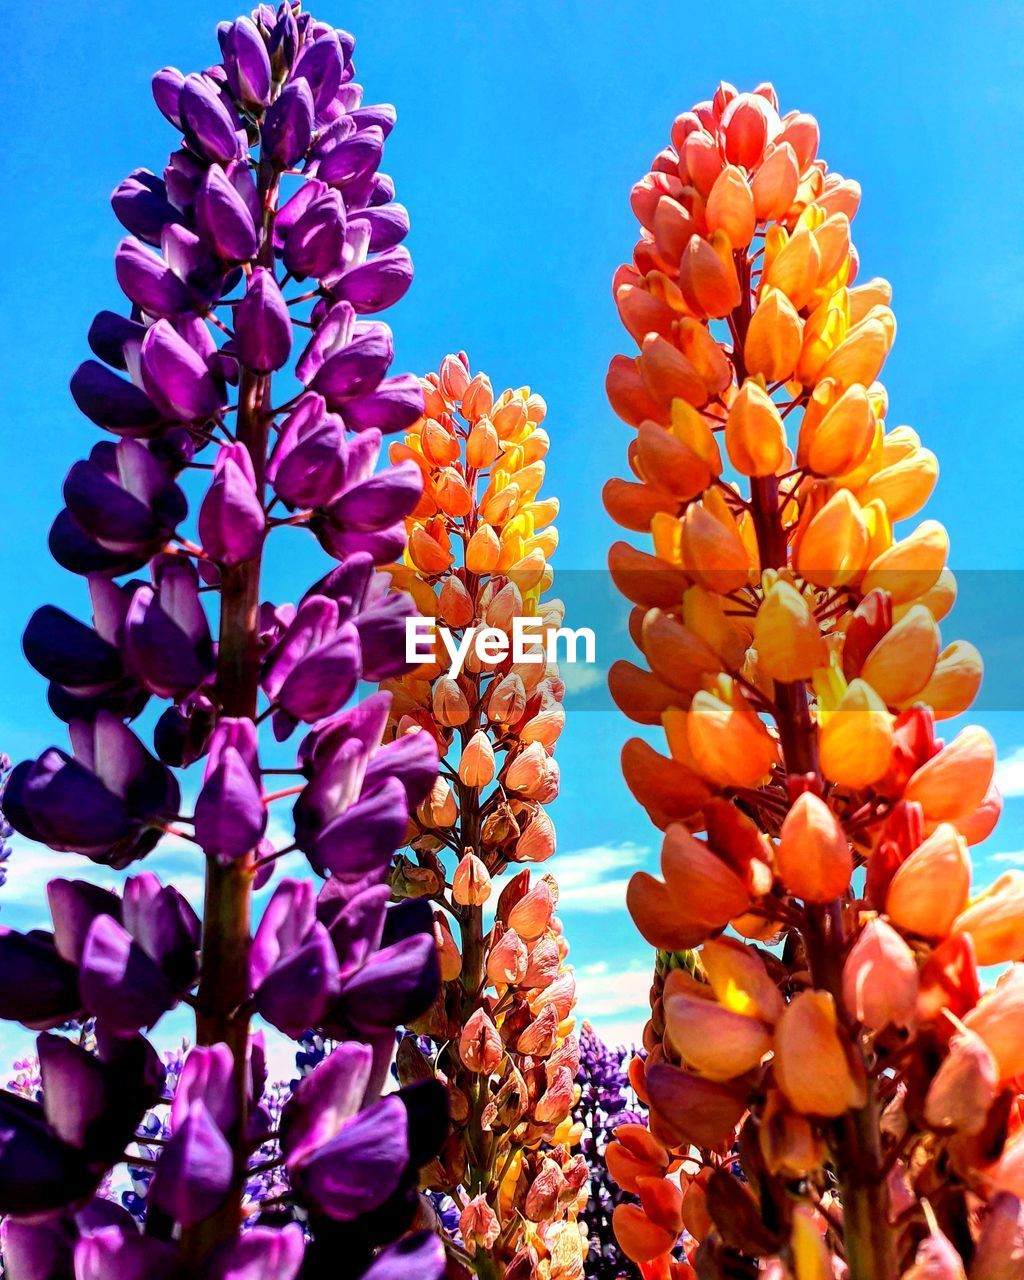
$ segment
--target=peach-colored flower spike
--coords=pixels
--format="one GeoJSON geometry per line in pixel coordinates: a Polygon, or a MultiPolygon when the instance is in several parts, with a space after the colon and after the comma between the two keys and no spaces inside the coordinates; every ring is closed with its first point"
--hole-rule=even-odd
{"type": "MultiPolygon", "coordinates": [[[[533,879],[528,867],[509,879],[499,894],[493,879],[510,865],[545,862],[555,851],[555,829],[544,807],[558,794],[559,772],[553,753],[565,719],[558,669],[546,662],[487,661],[471,649],[461,673],[451,674],[451,656],[439,635],[432,660],[387,686],[393,693],[392,734],[432,733],[442,753],[441,776],[427,800],[410,817],[407,854],[398,859],[391,883],[396,894],[433,901],[443,985],[439,1001],[413,1029],[434,1043],[430,1056],[410,1037],[399,1048],[398,1068],[404,1082],[436,1075],[450,1091],[451,1132],[440,1157],[424,1171],[429,1189],[450,1194],[462,1208],[460,1246],[448,1242],[453,1266],[488,1280],[582,1280],[585,1243],[576,1215],[585,1202],[586,1164],[574,1149],[582,1133],[571,1112],[578,1095],[579,1046],[574,1031],[575,982],[556,909],[558,889],[551,875],[533,879]]],[[[423,500],[408,521],[407,562],[391,572],[425,617],[434,618],[460,642],[473,627],[491,627],[512,640],[515,617],[539,618],[546,627],[561,625],[562,602],[548,597],[558,501],[540,496],[548,447],[544,400],[526,387],[495,394],[485,373],[472,374],[465,354],[446,356],[438,373],[424,377],[425,416],[392,451],[392,457],[414,459],[424,475],[423,500]]]]}
{"type": "Polygon", "coordinates": [[[879,1280],[928,1276],[996,1280],[1016,1273],[999,1260],[1024,1239],[1024,1129],[1015,1078],[1024,1076],[1024,963],[1024,872],[1009,872],[972,899],[970,847],[990,834],[1000,811],[992,738],[972,727],[943,744],[934,725],[967,709],[981,684],[981,659],[972,646],[939,638],[955,595],[945,530],[932,519],[904,528],[931,495],[938,463],[909,426],[893,425],[879,376],[896,332],[887,281],[860,281],[850,229],[861,191],[818,158],[818,124],[806,113],[781,116],[770,84],[744,94],[723,83],[712,100],[683,115],[631,199],[643,230],[632,261],[615,275],[615,302],[640,354],[613,359],[607,385],[612,406],[635,432],[627,454],[633,478],[607,484],[606,507],[635,538],[611,548],[611,574],[634,607],[630,629],[645,663],[615,665],[611,693],[628,717],[664,729],[666,754],[639,737],[626,744],[622,762],[629,787],[664,834],[660,877],[637,873],[627,903],[641,934],[663,954],[635,1088],[651,1104],[650,1142],[628,1131],[612,1157],[613,1173],[640,1201],[618,1210],[621,1247],[652,1277],[753,1276],[879,1280]],[[1011,963],[993,991],[981,991],[978,966],[1011,963]],[[665,965],[665,954],[696,948],[691,965],[665,965]]]}

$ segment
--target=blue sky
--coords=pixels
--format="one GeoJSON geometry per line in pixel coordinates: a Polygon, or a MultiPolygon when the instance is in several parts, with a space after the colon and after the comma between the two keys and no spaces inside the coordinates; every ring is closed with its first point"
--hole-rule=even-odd
{"type": "MultiPolygon", "coordinates": [[[[463,347],[498,386],[529,383],[547,397],[552,445],[546,489],[563,500],[557,568],[599,570],[615,531],[599,503],[603,480],[623,471],[627,432],[604,404],[603,379],[608,360],[625,343],[610,296],[609,278],[636,238],[627,193],[667,138],[671,120],[726,78],[745,88],[772,79],[783,103],[817,115],[829,164],[863,183],[865,200],[854,227],[864,278],[881,273],[893,281],[899,336],[885,372],[895,422],[909,422],[939,455],[943,476],[928,511],[951,529],[954,568],[971,570],[971,607],[954,614],[944,633],[970,636],[997,668],[982,715],[999,742],[1010,799],[1002,826],[978,857],[983,877],[1024,858],[1024,739],[1024,706],[1011,660],[1024,557],[1024,451],[1020,450],[1021,208],[1024,138],[1018,126],[1024,36],[1020,11],[1006,4],[812,6],[506,2],[494,4],[326,2],[316,12],[357,34],[356,64],[369,101],[394,100],[400,113],[385,161],[413,218],[414,290],[388,317],[398,337],[396,369],[433,369],[446,351],[463,347]]],[[[136,165],[160,168],[175,138],[150,101],[149,75],[162,64],[197,69],[215,58],[214,24],[235,12],[204,0],[170,4],[109,0],[102,5],[51,3],[43,18],[23,6],[9,18],[0,100],[5,124],[5,195],[0,214],[7,252],[0,350],[0,399],[6,444],[2,567],[0,747],[16,758],[36,752],[60,731],[46,713],[42,684],[20,656],[20,633],[31,610],[48,599],[82,613],[84,587],[49,561],[44,542],[67,467],[97,439],[66,391],[94,311],[119,304],[111,258],[119,232],[106,200],[115,183],[136,165]]],[[[565,887],[564,916],[581,978],[582,1006],[614,1037],[640,1034],[651,958],[623,912],[624,879],[654,856],[657,838],[621,783],[616,756],[628,726],[615,712],[571,709],[559,752],[564,788],[555,812],[561,847],[552,868],[565,887]]],[[[24,853],[0,896],[0,919],[11,925],[37,921],[43,882],[55,867],[24,853]]],[[[312,554],[292,585],[273,583],[289,599],[319,572],[312,554]]],[[[198,874],[190,855],[177,851],[164,862],[178,877],[198,874]]]]}

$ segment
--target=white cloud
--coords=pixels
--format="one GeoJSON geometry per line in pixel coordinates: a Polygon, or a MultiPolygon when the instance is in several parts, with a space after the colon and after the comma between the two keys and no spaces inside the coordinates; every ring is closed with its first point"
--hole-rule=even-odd
{"type": "Polygon", "coordinates": [[[555,855],[550,864],[550,869],[560,888],[559,912],[605,913],[624,909],[626,889],[629,877],[618,874],[643,862],[649,849],[630,841],[614,845],[600,845],[555,855]]]}
{"type": "Polygon", "coordinates": [[[637,961],[623,968],[613,969],[604,961],[576,968],[577,994],[576,1017],[592,1021],[603,1036],[600,1025],[609,1019],[635,1011],[637,1029],[634,1037],[639,1037],[649,1011],[649,995],[653,970],[653,960],[649,963],[637,961]]]}
{"type": "Polygon", "coordinates": [[[999,759],[996,766],[995,779],[997,785],[1004,798],[1011,798],[1024,796],[1024,746],[1016,748],[1008,755],[999,759]]]}
{"type": "Polygon", "coordinates": [[[603,684],[607,675],[606,670],[593,664],[579,663],[562,663],[560,667],[560,677],[565,685],[566,693],[570,695],[579,694],[603,684]]]}
{"type": "Polygon", "coordinates": [[[988,861],[1008,864],[1012,866],[1024,867],[1024,850],[1017,850],[990,854],[988,861]]]}

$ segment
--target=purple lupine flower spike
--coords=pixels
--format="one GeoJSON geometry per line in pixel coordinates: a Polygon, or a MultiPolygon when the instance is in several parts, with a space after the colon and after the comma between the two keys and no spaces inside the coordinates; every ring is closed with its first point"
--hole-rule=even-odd
{"type": "Polygon", "coordinates": [[[111,204],[126,232],[113,261],[126,306],[98,314],[87,338],[92,354],[71,378],[74,402],[108,436],[71,469],[49,541],[56,560],[88,581],[92,623],[44,606],[26,628],[25,649],[72,741],[12,770],[3,791],[4,823],[56,850],[120,868],[141,860],[168,834],[206,869],[204,920],[175,888],[143,870],[115,892],[69,874],[49,885],[53,932],[0,930],[0,1014],[39,1031],[40,1086],[0,1092],[0,1214],[14,1279],[294,1280],[332,1273],[389,1280],[397,1266],[439,1280],[445,1257],[429,1237],[400,1242],[415,1220],[419,1168],[436,1155],[446,1131],[446,1094],[434,1081],[381,1097],[397,1024],[420,1016],[436,998],[440,980],[431,913],[418,902],[389,907],[389,859],[437,774],[437,749],[425,733],[383,744],[387,697],[346,708],[362,676],[375,681],[405,671],[404,628],[413,606],[376,569],[403,555],[405,518],[421,499],[421,472],[412,462],[380,467],[382,436],[415,423],[425,404],[417,378],[391,372],[395,342],[377,313],[409,287],[408,216],[379,167],[394,108],[364,105],[352,62],[354,40],[285,1],[218,27],[222,64],[187,74],[166,67],[153,78],[153,99],[176,133],[166,164],[133,171],[114,191],[111,204]],[[267,1088],[258,1023],[332,1047],[287,1107],[267,1088]],[[262,565],[267,540],[306,529],[327,559],[314,586],[299,583],[290,603],[263,599],[262,565]],[[164,1071],[144,1034],[180,1003],[195,1007],[198,1044],[164,1071]],[[291,852],[307,859],[308,877],[282,879],[255,922],[252,896],[291,852]],[[133,1183],[122,1210],[102,1198],[123,1163],[133,1183]],[[266,735],[285,741],[305,725],[293,766],[279,750],[270,768],[266,735]],[[150,752],[136,721],[152,699],[162,700],[150,752]],[[202,784],[182,789],[171,770],[202,761],[202,784]],[[295,838],[279,835],[286,809],[291,804],[295,838]]]}

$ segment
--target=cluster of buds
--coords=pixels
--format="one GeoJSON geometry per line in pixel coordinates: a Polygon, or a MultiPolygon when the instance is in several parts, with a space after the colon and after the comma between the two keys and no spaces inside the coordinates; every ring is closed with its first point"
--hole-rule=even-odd
{"type": "Polygon", "coordinates": [[[436,635],[431,657],[409,674],[388,681],[396,747],[427,736],[441,754],[441,774],[429,795],[409,814],[408,851],[396,863],[391,882],[398,896],[432,902],[444,990],[416,1029],[438,1048],[432,1059],[408,1039],[398,1057],[401,1080],[442,1079],[450,1094],[451,1129],[441,1156],[427,1171],[430,1187],[454,1196],[461,1209],[461,1265],[479,1276],[560,1278],[582,1274],[581,1238],[575,1220],[586,1177],[584,1161],[571,1153],[579,1048],[571,1029],[576,986],[555,909],[558,890],[549,876],[532,881],[529,869],[518,872],[498,895],[494,879],[512,863],[543,863],[555,850],[555,829],[544,807],[558,795],[559,775],[553,752],[564,723],[563,686],[544,646],[544,634],[562,623],[561,602],[541,598],[551,585],[557,500],[540,498],[548,446],[543,399],[525,388],[494,395],[486,374],[471,375],[466,356],[446,356],[439,373],[424,378],[425,416],[390,453],[397,466],[413,461],[423,475],[423,497],[407,522],[406,564],[391,571],[396,584],[411,594],[422,615],[447,629],[436,635]],[[517,659],[513,625],[520,619],[536,619],[536,628],[517,659]],[[467,657],[456,674],[450,649],[464,645],[467,657]],[[496,898],[496,919],[488,929],[484,910],[496,898]]]}
{"type": "Polygon", "coordinates": [[[992,738],[975,727],[942,742],[935,723],[965,711],[981,683],[980,655],[961,641],[943,647],[938,628],[956,597],[945,530],[929,519],[903,535],[895,526],[920,510],[936,483],[937,461],[908,426],[887,426],[888,394],[877,380],[896,331],[885,280],[857,283],[858,260],[849,235],[861,190],[818,159],[818,124],[807,114],[780,115],[771,85],[743,94],[728,85],[674,122],[671,142],[632,193],[643,236],[615,281],[616,304],[641,354],[614,358],[607,382],[612,405],[636,433],[628,452],[634,480],[610,482],[605,503],[620,525],[654,540],[650,551],[623,542],[611,549],[612,576],[635,606],[630,629],[647,665],[617,664],[611,691],[627,716],[665,731],[668,755],[638,737],[624,748],[627,785],[664,833],[660,877],[637,873],[627,903],[641,934],[657,949],[699,948],[693,964],[665,973],[633,1082],[651,1111],[650,1135],[626,1134],[621,1162],[642,1203],[618,1211],[619,1241],[650,1276],[905,1277],[1003,1277],[1001,1253],[1024,1232],[1024,1135],[1015,1080],[1024,1070],[1024,965],[1015,965],[984,991],[978,968],[1024,958],[1024,873],[1010,872],[972,898],[969,847],[988,836],[1000,812],[992,738]],[[685,1225],[687,1260],[670,1257],[685,1225]]]}
{"type": "Polygon", "coordinates": [[[377,570],[405,546],[404,520],[421,499],[420,469],[407,463],[374,472],[383,436],[419,419],[424,398],[416,377],[389,378],[391,329],[371,316],[404,294],[411,278],[406,216],[379,164],[394,108],[364,105],[352,62],[353,40],[287,1],[219,27],[222,63],[190,76],[167,68],[153,78],[155,102],[182,139],[161,176],[138,169],[113,192],[113,209],[128,231],[114,262],[131,314],[100,313],[89,332],[94,359],[74,374],[71,393],[86,416],[113,436],[70,470],[50,545],[59,563],[88,579],[92,625],[47,606],[30,620],[24,644],[70,734],[71,752],[55,747],[13,769],[4,790],[4,813],[21,835],[117,868],[138,862],[168,833],[189,842],[207,877],[202,920],[178,891],[148,872],[130,877],[119,894],[73,878],[49,883],[52,932],[0,932],[1,1014],[39,1031],[40,1100],[1,1093],[0,1197],[7,1267],[18,1280],[76,1276],[268,1277],[439,1275],[444,1251],[429,1233],[399,1241],[416,1214],[418,1169],[437,1152],[447,1123],[444,1091],[431,1082],[381,1097],[398,1025],[425,1012],[440,985],[431,909],[415,901],[390,907],[387,874],[410,808],[424,801],[437,777],[437,752],[430,737],[382,745],[391,702],[384,693],[344,710],[360,679],[376,681],[405,670],[404,621],[413,606],[377,570]],[[257,1017],[295,1039],[311,1028],[338,1044],[295,1090],[278,1120],[263,1105],[265,1074],[257,1017]],[[260,577],[268,537],[305,528],[335,563],[294,605],[264,602],[260,577]],[[145,1033],[181,1001],[196,1009],[197,1039],[175,1080],[165,1138],[154,1151],[145,1113],[163,1096],[165,1070],[145,1033]],[[143,1167],[151,1154],[144,1229],[97,1194],[114,1166],[143,1167]],[[282,879],[252,934],[252,897],[294,848],[324,880],[282,879]],[[165,700],[150,751],[130,724],[152,699],[165,700]],[[294,803],[294,840],[275,848],[271,806],[294,803]],[[185,806],[174,769],[204,762],[196,803],[185,806]],[[53,1033],[70,1019],[95,1021],[88,1044],[53,1033]],[[246,1203],[254,1178],[276,1171],[270,1202],[246,1203]],[[294,381],[274,387],[295,348],[294,381]],[[309,1229],[280,1223],[298,1211],[309,1229]],[[196,527],[182,531],[191,502],[196,527]]]}

